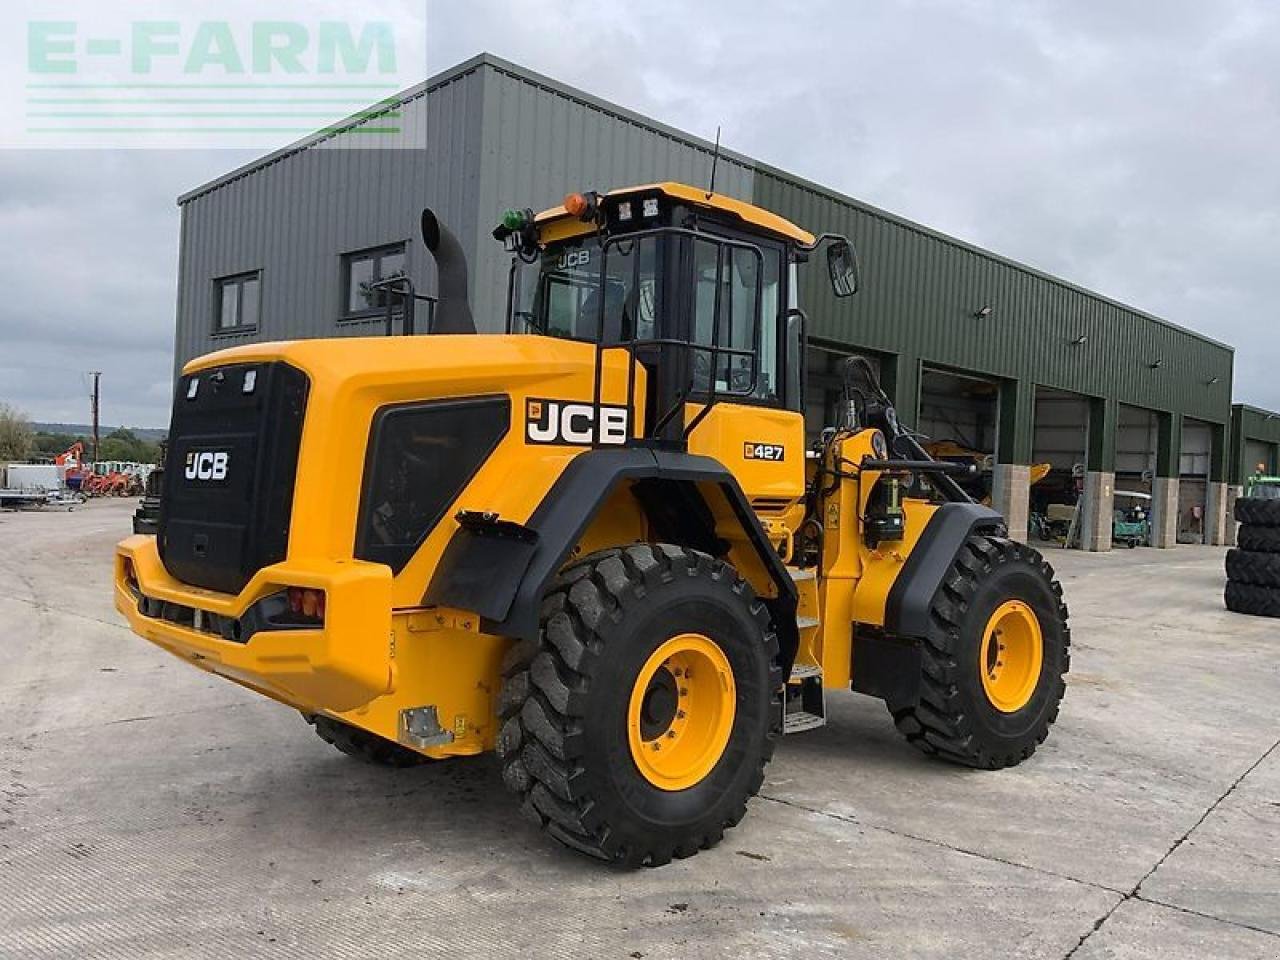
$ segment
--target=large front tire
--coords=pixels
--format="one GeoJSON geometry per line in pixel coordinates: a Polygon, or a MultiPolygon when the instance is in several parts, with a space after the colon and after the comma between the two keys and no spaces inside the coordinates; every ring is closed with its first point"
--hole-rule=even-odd
{"type": "Polygon", "coordinates": [[[543,603],[540,637],[517,643],[506,657],[499,709],[502,725],[497,747],[506,785],[521,798],[524,812],[550,835],[571,848],[605,860],[633,866],[658,866],[713,846],[744,816],[748,799],[759,791],[777,730],[776,692],[783,682],[777,664],[777,643],[767,610],[733,568],[705,554],[669,545],[638,545],[595,553],[565,570],[543,603]]]}
{"type": "Polygon", "coordinates": [[[1070,635],[1062,592],[1050,566],[1035,549],[1005,538],[974,536],[966,540],[933,600],[928,635],[922,639],[922,671],[918,704],[894,710],[895,723],[907,740],[925,753],[968,766],[995,769],[1014,765],[1029,757],[1047,736],[1065,692],[1064,676],[1068,670],[1070,635]]]}

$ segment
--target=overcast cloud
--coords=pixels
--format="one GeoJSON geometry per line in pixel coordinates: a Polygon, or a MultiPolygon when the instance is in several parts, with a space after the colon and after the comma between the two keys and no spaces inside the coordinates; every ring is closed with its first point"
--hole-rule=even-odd
{"type": "MultiPolygon", "coordinates": [[[[459,4],[429,3],[427,46],[432,73],[485,49],[682,129],[708,137],[721,125],[726,146],[1086,286],[1237,346],[1236,399],[1280,410],[1280,351],[1272,295],[1280,238],[1280,9],[1271,2],[1033,2],[886,0],[789,5],[757,2],[536,4],[494,1],[459,4]]],[[[85,420],[82,371],[104,370],[105,421],[162,427],[167,419],[178,239],[176,195],[249,159],[231,152],[0,153],[0,396],[40,420],[85,420]]],[[[421,2],[405,1],[406,18],[420,16],[421,2]]]]}

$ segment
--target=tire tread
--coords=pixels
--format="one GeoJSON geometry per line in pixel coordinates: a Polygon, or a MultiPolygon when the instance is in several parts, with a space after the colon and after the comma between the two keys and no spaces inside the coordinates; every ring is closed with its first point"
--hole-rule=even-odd
{"type": "Polygon", "coordinates": [[[1045,739],[1058,714],[1070,661],[1070,633],[1061,588],[1051,567],[1035,549],[1006,538],[974,534],[963,544],[933,601],[931,611],[931,630],[921,641],[922,665],[919,703],[893,712],[896,728],[915,747],[925,753],[963,765],[987,769],[997,769],[1018,764],[1029,757],[1045,739]],[[1000,565],[1016,562],[1033,564],[1051,588],[1063,625],[1063,662],[1052,704],[1031,741],[1017,750],[992,751],[981,743],[960,696],[958,682],[961,666],[958,660],[963,619],[983,577],[1000,565]]]}
{"type": "Polygon", "coordinates": [[[651,587],[684,576],[730,582],[762,629],[772,667],[770,687],[777,690],[782,682],[777,643],[767,609],[731,566],[698,551],[665,544],[639,544],[592,553],[561,572],[543,605],[542,640],[524,640],[513,645],[504,662],[504,688],[500,699],[503,733],[496,746],[505,784],[522,798],[522,810],[548,834],[577,851],[608,861],[637,866],[658,866],[715,845],[745,813],[747,799],[758,792],[779,731],[771,728],[747,793],[721,824],[699,836],[683,838],[672,846],[653,844],[643,849],[628,849],[613,841],[611,828],[582,785],[578,743],[593,659],[602,655],[604,643],[598,629],[622,618],[624,605],[644,598],[651,587]]]}

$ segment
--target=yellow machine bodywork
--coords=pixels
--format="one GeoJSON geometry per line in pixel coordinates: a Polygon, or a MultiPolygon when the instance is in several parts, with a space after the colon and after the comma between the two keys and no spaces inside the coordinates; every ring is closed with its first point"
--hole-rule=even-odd
{"type": "MultiPolygon", "coordinates": [[[[492,234],[511,254],[505,334],[477,334],[462,246],[430,210],[422,212],[422,242],[436,260],[437,290],[425,335],[241,345],[188,363],[177,383],[155,533],[134,535],[116,547],[114,602],[135,632],[181,659],[297,709],[340,752],[391,767],[492,751],[523,812],[566,846],[611,862],[657,866],[715,845],[759,790],[776,738],[826,724],[826,690],[854,690],[884,700],[899,731],[920,751],[991,770],[1022,762],[1047,735],[1063,693],[1069,635],[1060,586],[1039,554],[1006,538],[1001,516],[974,501],[954,479],[968,468],[935,460],[901,424],[868,359],[845,360],[838,423],[805,426],[806,315],[798,306],[799,266],[824,248],[833,295],[847,298],[859,288],[857,259],[846,237],[812,234],[761,208],[680,184],[660,183],[603,194],[572,194],[549,212],[506,210],[492,234]]],[[[385,304],[390,335],[398,302],[405,333],[413,333],[416,294],[407,276],[370,282],[364,294],[385,304]]]]}
{"type": "MultiPolygon", "coordinates": [[[[473,754],[493,748],[500,663],[511,639],[482,633],[480,618],[471,611],[422,607],[423,590],[458,524],[451,519],[441,523],[397,577],[383,565],[350,559],[364,461],[363,453],[373,415],[381,406],[413,400],[508,393],[514,420],[503,441],[453,505],[449,515],[474,506],[522,523],[529,518],[572,459],[588,447],[528,445],[522,432],[527,403],[548,397],[590,402],[592,396],[594,349],[588,344],[524,336],[461,336],[404,340],[387,338],[273,343],[234,348],[201,358],[187,367],[187,373],[238,362],[282,360],[306,372],[313,384],[302,441],[287,561],[265,568],[235,597],[183,584],[164,571],[153,536],[130,536],[117,549],[115,599],[135,632],[177,656],[304,712],[330,714],[391,740],[400,739],[400,711],[431,703],[454,738],[444,746],[421,748],[430,756],[473,754]],[[329,599],[324,630],[261,633],[240,644],[139,613],[137,594],[235,618],[265,595],[288,586],[322,589],[329,599]]],[[[865,484],[846,484],[826,509],[830,535],[816,579],[800,579],[801,647],[797,662],[821,666],[826,687],[849,688],[853,621],[882,624],[885,597],[933,507],[921,502],[906,502],[908,540],[887,551],[868,550],[863,541],[860,519],[874,476],[865,484]]],[[[777,547],[785,553],[799,523],[806,482],[801,414],[722,402],[713,409],[690,436],[689,451],[714,458],[732,471],[777,547]],[[781,463],[751,456],[749,447],[764,442],[788,451],[781,463]]],[[[648,539],[644,516],[623,489],[616,492],[574,549],[574,555],[648,539]]],[[[734,544],[738,568],[762,597],[778,592],[725,515],[724,537],[734,544]]],[[[604,351],[602,401],[623,403],[627,379],[622,351],[604,351]]],[[[871,452],[870,430],[844,441],[843,458],[855,462],[871,452]]],[[[637,401],[646,389],[643,374],[636,381],[637,401]]]]}
{"type": "MultiPolygon", "coordinates": [[[[630,375],[633,383],[631,435],[644,435],[645,369],[632,369],[625,349],[602,349],[597,395],[596,347],[589,343],[525,335],[458,335],[429,337],[323,340],[254,344],[211,354],[187,364],[184,375],[241,363],[282,362],[304,372],[311,384],[300,448],[286,559],[262,569],[234,596],[184,584],[165,571],[154,536],[131,536],[117,547],[115,601],[134,631],[172,654],[311,715],[326,714],[404,745],[403,712],[430,703],[452,738],[447,744],[414,748],[433,757],[479,753],[494,747],[501,660],[513,639],[485,633],[475,611],[423,605],[423,593],[459,525],[455,515],[464,510],[486,511],[519,524],[528,521],[571,462],[590,446],[527,444],[524,422],[548,397],[565,402],[624,404],[630,375]],[[351,559],[371,424],[378,409],[403,402],[508,395],[512,421],[503,439],[402,570],[394,576],[386,565],[351,559]],[[139,611],[142,596],[196,611],[198,616],[242,617],[256,601],[290,586],[322,590],[328,603],[323,629],[263,632],[238,642],[139,611]]],[[[855,625],[877,628],[884,623],[886,597],[936,507],[922,500],[905,500],[905,538],[882,549],[867,547],[863,517],[879,474],[867,473],[857,483],[843,483],[820,507],[827,531],[818,568],[797,570],[797,668],[818,668],[825,687],[849,689],[855,625]]],[[[688,450],[724,464],[739,484],[775,550],[790,563],[814,463],[806,464],[805,428],[801,412],[722,401],[713,406],[688,437],[688,450]],[[786,453],[778,460],[757,453],[774,447],[786,453]]],[[[651,192],[728,216],[750,230],[790,244],[813,244],[813,235],[764,209],[679,184],[662,183],[609,195],[651,192]]],[[[651,541],[644,514],[624,487],[616,489],[572,550],[574,558],[608,547],[651,541]]],[[[778,586],[748,544],[730,508],[707,491],[718,534],[728,545],[726,558],[764,599],[778,596],[778,586]]],[[[584,235],[595,228],[557,207],[538,216],[545,242],[584,235]]],[[[832,455],[856,474],[862,458],[874,455],[874,429],[844,437],[832,455]]],[[[694,422],[703,406],[690,402],[684,415],[694,422]]]]}

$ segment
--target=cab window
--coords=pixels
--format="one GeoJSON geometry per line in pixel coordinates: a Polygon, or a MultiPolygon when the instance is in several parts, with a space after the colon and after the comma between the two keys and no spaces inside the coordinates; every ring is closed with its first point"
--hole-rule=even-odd
{"type": "Polygon", "coordinates": [[[624,337],[645,339],[654,337],[656,288],[657,238],[651,236],[636,239],[616,238],[603,247],[595,236],[577,242],[558,245],[545,251],[535,263],[520,265],[513,278],[515,288],[515,320],[527,330],[563,338],[594,341],[599,338],[602,318],[605,343],[624,337]]]}
{"type": "Polygon", "coordinates": [[[694,387],[699,392],[710,392],[713,365],[716,392],[774,401],[780,397],[778,330],[781,251],[767,246],[760,248],[761,256],[753,249],[698,239],[694,241],[694,277],[693,339],[696,344],[746,350],[758,349],[758,365],[749,356],[722,354],[713,361],[709,351],[694,352],[694,387]]]}

